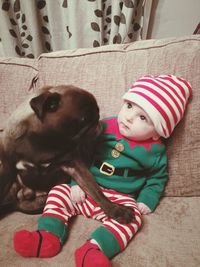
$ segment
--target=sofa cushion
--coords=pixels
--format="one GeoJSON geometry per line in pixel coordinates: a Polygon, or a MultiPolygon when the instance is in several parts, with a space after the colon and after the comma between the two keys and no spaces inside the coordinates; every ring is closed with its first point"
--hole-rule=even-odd
{"type": "Polygon", "coordinates": [[[116,114],[120,108],[121,104],[121,98],[127,89],[129,83],[144,75],[174,74],[182,77],[186,79],[191,83],[193,90],[193,96],[190,100],[184,119],[180,123],[175,130],[173,136],[167,142],[168,147],[170,179],[165,192],[165,196],[193,196],[200,195],[200,182],[199,184],[200,170],[199,160],[200,156],[200,124],[198,123],[200,115],[200,110],[199,106],[200,100],[200,35],[194,35],[180,38],[170,38],[158,40],[137,41],[130,44],[116,45],[112,45],[96,48],[72,50],[68,51],[60,51],[47,54],[42,54],[39,58],[38,69],[39,67],[39,79],[38,86],[49,84],[74,84],[86,89],[95,95],[99,104],[101,112],[101,117],[116,114]]]}
{"type": "Polygon", "coordinates": [[[0,129],[2,129],[8,117],[16,108],[33,88],[34,82],[37,76],[37,60],[30,59],[16,58],[0,58],[0,88],[1,92],[0,111],[0,129]]]}
{"type": "MultiPolygon", "coordinates": [[[[160,205],[153,214],[144,217],[143,226],[140,231],[130,243],[123,253],[116,256],[112,261],[113,266],[130,267],[136,266],[147,267],[184,267],[186,266],[195,267],[199,266],[200,260],[200,255],[199,253],[200,245],[199,241],[200,231],[199,223],[200,219],[200,214],[198,213],[193,216],[194,211],[199,209],[200,201],[199,197],[190,198],[184,197],[176,198],[178,197],[165,197],[160,205]]],[[[1,266],[27,266],[34,267],[39,266],[41,267],[46,266],[53,267],[57,266],[62,267],[68,266],[75,267],[74,258],[74,253],[75,249],[82,245],[90,236],[90,235],[100,224],[99,222],[79,216],[72,222],[68,238],[66,243],[63,247],[62,251],[55,257],[47,259],[33,258],[23,258],[14,251],[12,244],[13,233],[24,228],[31,230],[36,229],[38,215],[34,216],[29,216],[15,212],[4,219],[3,223],[0,224],[0,228],[2,248],[3,253],[0,253],[0,261],[4,264],[1,266]]]]}

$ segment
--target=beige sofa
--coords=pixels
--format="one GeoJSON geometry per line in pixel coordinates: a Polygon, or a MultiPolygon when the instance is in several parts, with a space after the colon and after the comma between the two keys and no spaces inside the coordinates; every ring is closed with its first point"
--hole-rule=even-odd
{"type": "MultiPolygon", "coordinates": [[[[179,124],[173,135],[167,143],[169,158],[169,165],[170,179],[160,204],[154,213],[143,217],[143,227],[131,242],[125,251],[112,260],[113,267],[200,267],[200,34],[181,38],[173,38],[158,40],[137,41],[131,44],[105,46],[93,49],[82,49],[56,52],[48,54],[43,54],[37,59],[0,58],[0,90],[1,94],[0,107],[0,127],[2,128],[8,116],[31,90],[36,90],[41,86],[49,84],[55,85],[60,84],[74,84],[90,91],[96,96],[101,112],[101,117],[117,113],[121,104],[121,97],[126,90],[128,84],[145,74],[174,74],[184,77],[192,84],[193,94],[183,121],[179,124]]],[[[74,267],[73,251],[84,242],[99,223],[92,220],[86,219],[81,216],[72,221],[70,234],[67,242],[58,256],[49,259],[23,258],[16,254],[12,245],[13,232],[22,228],[30,229],[36,229],[38,215],[26,215],[16,212],[2,219],[0,223],[0,266],[5,267],[23,266],[36,267],[42,266],[57,267],[74,267]]]]}

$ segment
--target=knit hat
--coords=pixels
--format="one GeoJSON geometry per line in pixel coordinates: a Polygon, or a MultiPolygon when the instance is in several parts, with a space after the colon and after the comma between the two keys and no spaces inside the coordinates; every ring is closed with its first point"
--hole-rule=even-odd
{"type": "Polygon", "coordinates": [[[173,75],[162,75],[158,76],[144,76],[138,80],[130,87],[129,91],[124,94],[123,99],[130,101],[140,106],[148,115],[151,119],[158,134],[163,137],[168,138],[171,134],[176,126],[179,122],[183,116],[188,99],[191,94],[192,89],[190,84],[184,79],[173,75]]]}

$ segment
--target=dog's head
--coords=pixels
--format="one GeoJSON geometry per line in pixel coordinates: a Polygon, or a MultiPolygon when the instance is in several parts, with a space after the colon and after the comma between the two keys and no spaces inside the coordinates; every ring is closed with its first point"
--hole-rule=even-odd
{"type": "Polygon", "coordinates": [[[36,138],[36,143],[40,145],[45,145],[48,138],[48,145],[53,148],[63,146],[63,141],[67,140],[69,145],[70,141],[72,142],[78,138],[82,135],[88,134],[93,128],[93,135],[99,131],[98,127],[99,123],[99,109],[96,101],[93,95],[86,91],[77,87],[71,86],[63,86],[48,87],[43,89],[41,93],[37,96],[31,99],[30,104],[31,107],[34,111],[37,117],[40,122],[40,130],[36,129],[36,135],[33,135],[33,141],[36,138]],[[39,133],[39,138],[36,137],[37,135],[39,133]]]}
{"type": "MultiPolygon", "coordinates": [[[[39,173],[36,178],[33,172],[33,179],[30,178],[30,173],[24,176],[22,180],[23,186],[17,182],[14,183],[16,173],[15,164],[10,168],[10,162],[15,162],[14,160],[5,160],[0,169],[3,179],[1,183],[5,188],[5,192],[0,199],[0,214],[9,208],[14,209],[27,210],[33,208],[37,210],[45,200],[44,195],[37,198],[37,194],[29,196],[30,191],[23,189],[30,188],[38,190],[51,187],[56,184],[61,179],[66,179],[66,174],[64,175],[57,169],[61,162],[75,159],[76,156],[82,159],[86,164],[91,159],[95,144],[94,142],[100,134],[101,130],[99,122],[99,109],[96,101],[93,95],[82,89],[72,86],[64,86],[46,87],[40,90],[39,94],[28,100],[31,107],[34,112],[28,114],[25,120],[19,122],[18,131],[22,128],[22,133],[19,134],[20,138],[15,138],[13,142],[8,146],[12,151],[11,155],[16,154],[16,162],[23,160],[29,161],[39,166],[39,170],[42,170],[43,178],[41,182],[41,176],[39,173]],[[41,169],[39,164],[48,163],[52,162],[57,164],[55,168],[54,173],[58,172],[59,175],[55,176],[52,171],[45,168],[41,169]],[[23,192],[28,192],[27,196],[23,192]],[[58,177],[58,181],[55,179],[58,177]],[[25,127],[25,132],[23,129],[25,127]]],[[[0,156],[3,155],[0,149],[0,156]]],[[[21,175],[20,170],[16,171],[21,175]]]]}

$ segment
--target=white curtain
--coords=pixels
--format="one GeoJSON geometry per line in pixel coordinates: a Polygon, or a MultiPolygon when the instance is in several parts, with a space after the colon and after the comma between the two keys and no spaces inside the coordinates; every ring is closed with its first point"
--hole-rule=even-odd
{"type": "Polygon", "coordinates": [[[141,39],[146,39],[150,14],[151,10],[152,0],[60,0],[0,0],[0,56],[9,56],[28,57],[33,58],[38,56],[42,53],[60,50],[73,49],[84,47],[93,47],[111,44],[126,43],[141,39]]]}

